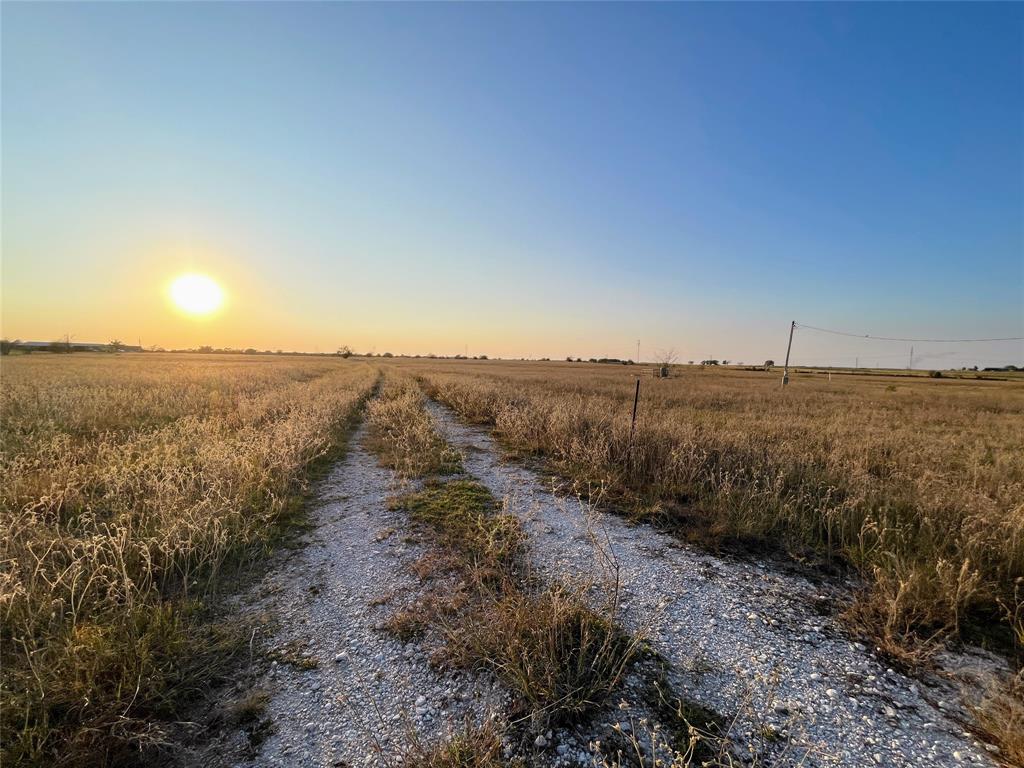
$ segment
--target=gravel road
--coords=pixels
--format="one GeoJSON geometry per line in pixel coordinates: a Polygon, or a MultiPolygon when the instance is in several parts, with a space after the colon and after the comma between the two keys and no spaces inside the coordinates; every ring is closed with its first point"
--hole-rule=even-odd
{"type": "MultiPolygon", "coordinates": [[[[668,678],[677,693],[735,719],[733,738],[757,751],[763,766],[923,766],[994,765],[986,751],[959,723],[966,721],[952,686],[931,681],[929,688],[886,667],[864,646],[850,639],[821,607],[837,596],[806,580],[752,562],[724,559],[697,551],[652,528],[591,510],[548,490],[541,475],[520,464],[503,460],[498,446],[484,429],[464,425],[446,407],[429,403],[443,435],[463,452],[465,468],[523,521],[534,571],[548,582],[598,582],[607,578],[607,554],[613,554],[622,587],[621,623],[630,631],[644,634],[669,665],[668,678]]],[[[210,739],[178,753],[179,766],[397,766],[413,743],[428,744],[469,723],[507,715],[510,697],[491,676],[439,669],[428,662],[437,636],[405,644],[379,627],[399,608],[412,603],[429,588],[414,575],[413,564],[426,552],[403,513],[388,510],[387,497],[404,489],[397,478],[362,447],[365,426],[354,435],[346,458],[332,469],[310,511],[310,530],[294,548],[277,554],[262,581],[236,598],[236,614],[257,624],[253,665],[233,691],[224,691],[222,707],[257,690],[268,697],[264,713],[242,725],[228,721],[210,739]]],[[[528,763],[534,766],[592,765],[591,742],[608,736],[613,725],[629,728],[630,707],[620,711],[614,703],[581,727],[529,736],[528,763]]],[[[641,689],[627,680],[624,698],[641,689]]]]}
{"type": "Polygon", "coordinates": [[[465,467],[522,519],[529,536],[534,568],[552,579],[600,579],[603,573],[601,550],[609,549],[617,562],[624,597],[621,620],[632,631],[643,632],[672,666],[670,677],[677,691],[727,716],[739,713],[734,736],[755,738],[765,725],[792,735],[788,751],[770,743],[759,745],[777,764],[819,766],[925,766],[994,765],[985,746],[964,730],[965,719],[953,687],[933,681],[930,688],[883,665],[864,645],[850,639],[822,608],[834,595],[804,579],[754,563],[720,558],[690,548],[645,524],[632,524],[621,517],[586,511],[573,499],[560,498],[546,488],[542,477],[523,465],[502,460],[499,447],[485,430],[463,424],[446,408],[431,402],[430,408],[446,438],[463,451],[465,467]]]}
{"type": "Polygon", "coordinates": [[[270,695],[263,721],[272,725],[264,741],[249,747],[248,733],[254,728],[226,729],[201,752],[183,757],[183,764],[258,766],[329,766],[396,765],[414,740],[426,743],[505,708],[505,696],[488,677],[439,671],[429,663],[430,641],[405,644],[378,626],[398,608],[413,601],[424,587],[410,570],[415,560],[427,550],[408,538],[405,515],[387,510],[386,497],[399,490],[397,478],[361,446],[365,427],[353,436],[347,457],[332,469],[310,514],[311,532],[278,562],[258,585],[237,600],[242,615],[273,617],[264,636],[253,639],[275,661],[258,662],[256,686],[270,695]]]}

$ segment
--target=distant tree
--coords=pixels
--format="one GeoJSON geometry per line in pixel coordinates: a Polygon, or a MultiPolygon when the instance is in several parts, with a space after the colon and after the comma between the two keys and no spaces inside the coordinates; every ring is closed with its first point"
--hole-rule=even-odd
{"type": "Polygon", "coordinates": [[[719,365],[719,361],[714,359],[709,359],[701,361],[701,366],[715,366],[719,365]]]}
{"type": "Polygon", "coordinates": [[[669,367],[674,365],[679,356],[673,346],[666,349],[660,349],[654,353],[654,360],[658,365],[658,375],[664,377],[669,376],[669,367]]]}
{"type": "Polygon", "coordinates": [[[478,356],[480,360],[485,360],[485,361],[489,359],[487,355],[486,354],[482,354],[478,356]]]}
{"type": "Polygon", "coordinates": [[[386,358],[391,358],[395,356],[390,352],[385,352],[380,356],[386,358]]]}
{"type": "Polygon", "coordinates": [[[598,362],[596,358],[590,358],[589,361],[591,363],[596,363],[598,362]]]}
{"type": "Polygon", "coordinates": [[[213,347],[209,345],[205,345],[199,347],[197,351],[200,353],[209,354],[214,352],[213,347]]]}
{"type": "Polygon", "coordinates": [[[767,359],[764,363],[763,367],[765,371],[771,371],[775,365],[775,361],[771,359],[767,359]]]}
{"type": "Polygon", "coordinates": [[[654,356],[658,366],[656,373],[659,377],[664,378],[668,377],[670,368],[677,360],[677,355],[674,349],[670,349],[657,351],[654,356]]]}
{"type": "Polygon", "coordinates": [[[127,346],[120,340],[115,338],[115,339],[109,341],[107,346],[114,352],[122,352],[127,346]]]}
{"type": "Polygon", "coordinates": [[[17,347],[21,340],[16,339],[12,341],[3,338],[0,342],[0,355],[4,356],[9,355],[12,350],[17,348],[17,347]]]}
{"type": "Polygon", "coordinates": [[[655,361],[663,367],[667,367],[676,363],[678,359],[678,356],[674,348],[667,348],[669,349],[657,351],[655,355],[655,361]]]}
{"type": "Polygon", "coordinates": [[[722,363],[724,365],[729,365],[730,363],[730,361],[728,360],[723,360],[722,363]]]}
{"type": "Polygon", "coordinates": [[[73,350],[68,339],[63,339],[61,340],[56,340],[50,343],[48,347],[49,352],[61,354],[68,354],[73,350]]]}
{"type": "Polygon", "coordinates": [[[352,356],[353,352],[351,348],[346,345],[341,345],[337,351],[337,355],[343,358],[348,358],[352,356]]]}
{"type": "Polygon", "coordinates": [[[570,355],[565,358],[566,362],[573,362],[573,359],[571,355],[570,355]]]}
{"type": "Polygon", "coordinates": [[[692,360],[688,360],[687,363],[689,365],[694,365],[694,361],[692,360]]]}

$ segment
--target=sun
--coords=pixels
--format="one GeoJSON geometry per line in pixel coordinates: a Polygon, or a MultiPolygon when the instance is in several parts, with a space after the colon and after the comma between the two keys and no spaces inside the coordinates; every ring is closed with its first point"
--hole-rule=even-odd
{"type": "Polygon", "coordinates": [[[169,292],[173,304],[187,314],[200,316],[209,314],[215,311],[222,305],[224,298],[223,292],[219,285],[210,277],[196,273],[188,273],[175,278],[171,284],[169,292]]]}

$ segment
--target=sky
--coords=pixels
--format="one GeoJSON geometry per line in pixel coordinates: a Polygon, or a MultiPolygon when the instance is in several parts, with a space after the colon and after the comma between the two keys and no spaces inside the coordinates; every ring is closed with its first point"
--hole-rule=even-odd
{"type": "MultiPolygon", "coordinates": [[[[2,333],[7,338],[140,342],[170,348],[202,345],[328,351],[345,344],[359,351],[535,357],[636,357],[674,348],[680,359],[782,360],[790,321],[857,333],[906,338],[1024,337],[1024,6],[1017,4],[608,4],[4,3],[2,7],[2,190],[2,333]],[[222,286],[228,301],[209,317],[186,317],[166,299],[169,281],[187,271],[210,275],[222,286]]],[[[792,350],[796,363],[906,365],[910,343],[853,339],[799,329],[792,350]]],[[[1024,344],[915,344],[915,368],[1024,362],[1024,344]]]]}

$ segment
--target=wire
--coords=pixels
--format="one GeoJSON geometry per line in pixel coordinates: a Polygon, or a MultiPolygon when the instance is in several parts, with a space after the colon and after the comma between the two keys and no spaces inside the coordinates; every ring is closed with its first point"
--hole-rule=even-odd
{"type": "Polygon", "coordinates": [[[867,338],[877,340],[907,342],[934,343],[964,343],[1018,341],[1024,341],[1024,337],[985,338],[979,339],[923,339],[884,337],[867,334],[859,334],[833,330],[797,323],[794,327],[813,330],[825,333],[857,338],[867,338]]]}

